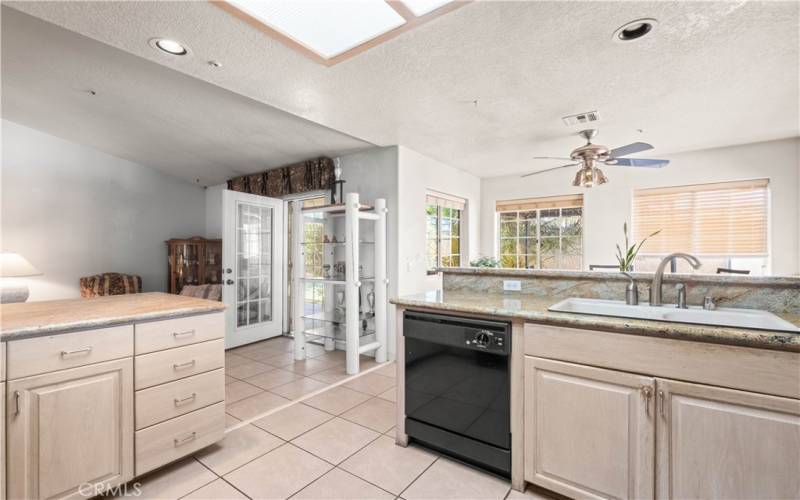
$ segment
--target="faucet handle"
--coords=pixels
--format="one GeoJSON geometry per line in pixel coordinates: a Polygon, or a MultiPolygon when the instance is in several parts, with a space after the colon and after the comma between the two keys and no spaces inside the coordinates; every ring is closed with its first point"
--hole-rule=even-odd
{"type": "Polygon", "coordinates": [[[677,307],[681,309],[685,309],[688,307],[686,301],[686,285],[683,283],[677,283],[675,287],[677,291],[678,298],[677,299],[677,307]]]}
{"type": "Polygon", "coordinates": [[[703,309],[708,310],[715,310],[717,307],[716,303],[714,298],[710,296],[705,296],[704,299],[703,305],[703,309]]]}

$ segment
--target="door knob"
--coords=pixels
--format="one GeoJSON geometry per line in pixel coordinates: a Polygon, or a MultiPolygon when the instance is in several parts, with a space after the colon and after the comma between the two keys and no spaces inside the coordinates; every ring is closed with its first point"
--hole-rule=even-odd
{"type": "Polygon", "coordinates": [[[234,284],[234,280],[230,279],[227,279],[226,282],[227,285],[232,285],[234,284]]]}

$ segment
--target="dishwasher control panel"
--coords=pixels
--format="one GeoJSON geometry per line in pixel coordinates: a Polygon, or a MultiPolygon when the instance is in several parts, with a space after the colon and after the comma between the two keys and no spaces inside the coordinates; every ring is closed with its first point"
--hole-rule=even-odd
{"type": "Polygon", "coordinates": [[[492,331],[487,329],[470,329],[465,330],[464,335],[465,345],[472,348],[495,352],[506,352],[507,336],[505,332],[492,331]]]}

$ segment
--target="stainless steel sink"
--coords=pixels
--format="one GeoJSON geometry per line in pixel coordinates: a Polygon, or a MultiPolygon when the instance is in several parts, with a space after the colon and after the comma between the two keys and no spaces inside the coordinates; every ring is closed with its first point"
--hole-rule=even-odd
{"type": "Polygon", "coordinates": [[[749,309],[727,308],[720,307],[714,310],[707,310],[693,306],[686,309],[679,309],[674,305],[650,306],[649,304],[629,305],[622,301],[617,301],[597,299],[569,298],[551,306],[549,311],[663,321],[718,326],[724,326],[800,333],[800,328],[768,311],[749,309]]]}

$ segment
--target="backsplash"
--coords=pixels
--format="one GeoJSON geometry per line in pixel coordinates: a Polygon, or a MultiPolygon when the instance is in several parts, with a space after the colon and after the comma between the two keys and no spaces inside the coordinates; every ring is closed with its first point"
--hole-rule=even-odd
{"type": "MultiPolygon", "coordinates": [[[[487,293],[530,294],[557,302],[566,298],[575,297],[623,300],[628,279],[617,273],[569,271],[512,270],[479,268],[457,268],[453,269],[439,269],[443,274],[443,290],[448,291],[466,291],[487,293]],[[521,292],[504,292],[504,280],[517,280],[521,282],[521,292]]],[[[770,277],[756,278],[732,276],[665,274],[663,281],[663,304],[677,303],[677,291],[674,285],[680,282],[685,284],[687,289],[687,304],[692,305],[702,305],[705,296],[714,297],[718,306],[769,310],[776,313],[800,314],[800,278],[790,277],[770,277]]],[[[653,275],[649,273],[632,273],[637,284],[641,303],[648,301],[649,289],[653,275]]]]}

